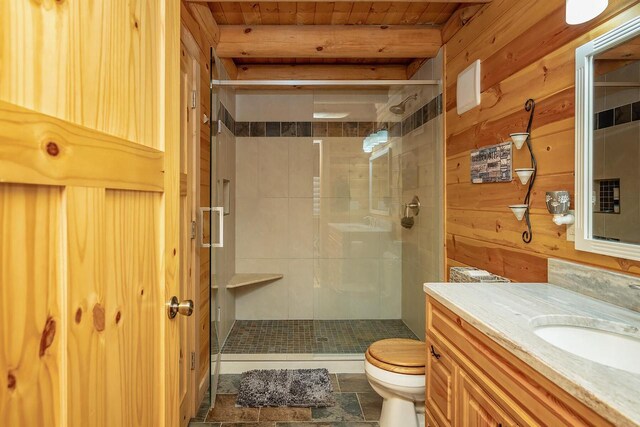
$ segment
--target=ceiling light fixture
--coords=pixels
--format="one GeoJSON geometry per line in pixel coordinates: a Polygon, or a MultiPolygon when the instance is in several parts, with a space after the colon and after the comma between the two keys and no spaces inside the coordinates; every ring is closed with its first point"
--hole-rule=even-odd
{"type": "Polygon", "coordinates": [[[596,17],[606,9],[608,5],[608,0],[566,0],[566,23],[572,25],[581,24],[590,20],[596,17]]]}

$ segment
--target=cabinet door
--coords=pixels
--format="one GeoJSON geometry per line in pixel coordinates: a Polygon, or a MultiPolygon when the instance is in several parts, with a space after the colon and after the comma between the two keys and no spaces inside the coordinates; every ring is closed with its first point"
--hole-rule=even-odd
{"type": "Polygon", "coordinates": [[[426,407],[431,419],[435,421],[439,427],[449,426],[453,425],[454,407],[455,377],[457,368],[452,359],[430,340],[427,346],[427,365],[426,382],[427,386],[426,395],[426,407]]]}
{"type": "Polygon", "coordinates": [[[462,427],[499,427],[516,426],[516,423],[493,401],[490,396],[461,369],[458,371],[458,425],[462,427]]]}

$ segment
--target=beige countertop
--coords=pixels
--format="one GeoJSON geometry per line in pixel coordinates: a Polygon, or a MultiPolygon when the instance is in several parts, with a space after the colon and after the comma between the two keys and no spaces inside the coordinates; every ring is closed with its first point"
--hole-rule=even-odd
{"type": "Polygon", "coordinates": [[[481,284],[425,283],[424,288],[426,294],[450,309],[460,317],[589,407],[617,426],[640,426],[640,375],[596,363],[560,349],[534,334],[534,326],[552,323],[567,323],[572,325],[601,327],[640,338],[640,313],[604,302],[555,286],[541,283],[499,284],[481,284]]]}

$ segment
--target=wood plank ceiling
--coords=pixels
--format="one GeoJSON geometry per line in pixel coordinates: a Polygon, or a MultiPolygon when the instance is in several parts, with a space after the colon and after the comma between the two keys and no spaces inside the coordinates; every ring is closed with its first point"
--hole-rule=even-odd
{"type": "Polygon", "coordinates": [[[435,56],[447,37],[446,30],[463,25],[489,0],[459,0],[455,2],[443,0],[396,2],[339,1],[327,2],[308,1],[294,2],[262,1],[200,1],[191,3],[206,6],[219,30],[219,44],[216,50],[228,69],[236,67],[230,74],[240,79],[280,78],[315,79],[324,75],[328,78],[356,77],[360,73],[365,78],[372,79],[409,78],[425,59],[435,56]],[[324,68],[312,68],[313,64],[324,68]]]}

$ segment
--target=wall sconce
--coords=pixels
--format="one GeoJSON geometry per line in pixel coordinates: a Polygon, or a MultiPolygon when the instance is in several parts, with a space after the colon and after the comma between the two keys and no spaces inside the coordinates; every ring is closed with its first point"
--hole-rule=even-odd
{"type": "Polygon", "coordinates": [[[529,180],[535,171],[535,169],[533,168],[516,168],[515,171],[522,185],[526,185],[529,180]]]}
{"type": "Polygon", "coordinates": [[[523,218],[528,209],[528,205],[524,204],[518,204],[514,205],[509,205],[509,207],[515,216],[518,221],[521,221],[523,218]]]}
{"type": "Polygon", "coordinates": [[[522,204],[509,206],[519,222],[524,218],[526,221],[527,229],[522,233],[522,238],[525,243],[530,243],[532,239],[532,231],[529,213],[530,202],[532,189],[534,185],[537,173],[537,162],[533,152],[530,137],[532,126],[532,122],[535,109],[535,101],[529,98],[525,103],[525,111],[530,113],[526,132],[514,133],[510,134],[510,137],[517,149],[521,149],[526,144],[528,148],[531,160],[531,167],[515,169],[515,171],[523,185],[528,184],[527,192],[522,204]]]}
{"type": "Polygon", "coordinates": [[[572,25],[580,24],[588,21],[596,17],[604,11],[608,5],[608,0],[566,0],[566,20],[567,24],[572,25]]]}
{"type": "Polygon", "coordinates": [[[546,203],[549,213],[553,214],[553,222],[557,225],[572,225],[575,221],[575,216],[569,211],[570,203],[570,196],[568,191],[550,191],[546,193],[546,203]]]}
{"type": "Polygon", "coordinates": [[[522,133],[514,133],[510,134],[510,136],[514,144],[518,150],[522,148],[529,136],[529,132],[524,132],[522,133]]]}

